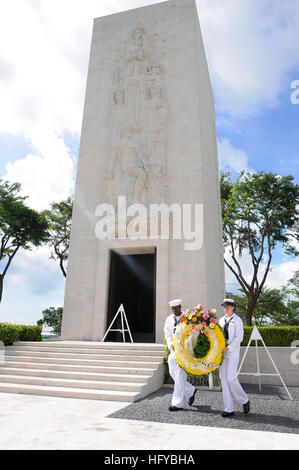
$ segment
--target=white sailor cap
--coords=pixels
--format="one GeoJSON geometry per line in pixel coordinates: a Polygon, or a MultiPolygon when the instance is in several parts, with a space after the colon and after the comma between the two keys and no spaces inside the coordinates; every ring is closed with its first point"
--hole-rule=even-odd
{"type": "Polygon", "coordinates": [[[221,303],[222,306],[231,305],[236,306],[236,304],[234,300],[234,299],[229,298],[225,298],[223,301],[222,305],[221,303]]]}
{"type": "Polygon", "coordinates": [[[169,302],[169,306],[171,307],[175,307],[181,305],[182,301],[182,299],[174,299],[170,301],[169,302]]]}

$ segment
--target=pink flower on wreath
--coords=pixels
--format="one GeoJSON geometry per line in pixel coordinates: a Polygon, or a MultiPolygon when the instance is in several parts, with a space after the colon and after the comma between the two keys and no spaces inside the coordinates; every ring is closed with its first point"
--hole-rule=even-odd
{"type": "Polygon", "coordinates": [[[214,318],[210,318],[210,322],[212,323],[216,323],[216,319],[214,318]]]}
{"type": "Polygon", "coordinates": [[[202,306],[201,307],[202,310],[206,310],[207,307],[204,305],[202,306]]]}
{"type": "Polygon", "coordinates": [[[206,323],[204,320],[201,324],[203,328],[206,327],[206,323]]]}
{"type": "Polygon", "coordinates": [[[203,319],[206,320],[209,318],[208,314],[206,313],[203,314],[203,319]]]}

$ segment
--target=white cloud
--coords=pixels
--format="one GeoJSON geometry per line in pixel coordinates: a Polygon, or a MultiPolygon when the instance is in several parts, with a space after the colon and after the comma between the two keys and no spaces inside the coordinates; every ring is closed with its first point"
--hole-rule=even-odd
{"type": "Polygon", "coordinates": [[[27,290],[37,295],[42,295],[57,287],[56,285],[61,279],[65,280],[59,267],[59,263],[49,259],[51,252],[50,246],[43,246],[38,248],[33,247],[33,250],[20,250],[16,255],[5,279],[5,285],[8,287],[13,286],[23,288],[26,286],[27,290]]]}
{"type": "MultiPolygon", "coordinates": [[[[270,265],[271,269],[268,274],[265,283],[265,287],[272,289],[281,289],[293,275],[298,267],[298,259],[293,259],[270,265]]],[[[252,283],[253,267],[250,252],[244,251],[241,257],[236,257],[238,262],[240,265],[243,276],[248,283],[252,283]]],[[[236,278],[229,268],[225,265],[226,290],[235,294],[239,293],[238,289],[241,288],[236,278]]],[[[259,282],[261,282],[266,268],[266,260],[264,258],[260,266],[258,278],[259,282]]],[[[225,258],[234,269],[236,271],[238,271],[229,253],[229,249],[228,246],[225,250],[225,258]]]]}
{"type": "Polygon", "coordinates": [[[292,80],[299,77],[294,76],[290,81],[286,81],[290,71],[299,66],[298,43],[299,17],[299,3],[292,0],[285,0],[281,2],[266,0],[197,0],[199,15],[209,67],[212,78],[218,111],[227,113],[232,117],[246,117],[260,112],[266,108],[272,108],[278,105],[280,93],[288,89],[292,80]]]}
{"type": "Polygon", "coordinates": [[[22,189],[21,193],[30,197],[24,202],[36,210],[42,210],[48,208],[50,202],[66,199],[74,189],[75,165],[70,153],[63,140],[55,134],[42,130],[33,135],[31,141],[37,150],[37,154],[30,154],[25,157],[14,162],[6,165],[7,174],[3,177],[12,182],[22,182],[22,189]]]}
{"type": "Polygon", "coordinates": [[[248,156],[245,151],[236,148],[231,145],[230,141],[226,138],[218,139],[218,147],[219,165],[222,170],[227,171],[233,170],[238,173],[243,170],[250,172],[255,171],[249,167],[248,162],[248,156]]]}
{"type": "MultiPolygon", "coordinates": [[[[37,151],[28,155],[21,155],[16,162],[7,164],[5,177],[12,181],[20,181],[23,186],[23,194],[31,196],[26,202],[38,210],[45,208],[52,201],[66,198],[74,187],[74,163],[62,136],[65,130],[78,136],[80,132],[93,18],[158,2],[138,0],[1,0],[0,28],[0,132],[20,134],[27,138],[37,151]]],[[[298,51],[299,3],[292,0],[280,2],[260,0],[197,0],[202,31],[218,109],[232,117],[245,117],[278,104],[279,95],[284,88],[286,76],[294,66],[299,65],[298,51]]],[[[17,271],[12,270],[7,280],[7,297],[11,303],[2,303],[1,307],[12,314],[17,305],[14,286],[19,286],[22,298],[18,300],[20,308],[30,310],[34,302],[36,311],[40,311],[41,302],[39,297],[25,299],[26,291],[38,270],[56,269],[55,263],[48,260],[42,250],[40,255],[34,260],[32,273],[30,274],[30,254],[20,254],[16,265],[17,271]]],[[[222,167],[236,170],[249,169],[247,154],[242,150],[234,148],[226,138],[219,141],[219,153],[222,167]]],[[[268,280],[274,285],[287,276],[287,270],[294,268],[287,262],[274,269],[268,280]]],[[[62,298],[58,291],[50,290],[43,300],[43,306],[47,307],[52,298],[62,298]]],[[[236,282],[229,272],[227,279],[236,282]]]]}
{"type": "MultiPolygon", "coordinates": [[[[78,136],[80,132],[93,18],[158,2],[137,0],[118,1],[90,0],[11,0],[3,6],[0,21],[0,131],[24,135],[38,149],[34,155],[20,155],[20,160],[7,166],[7,178],[11,180],[15,178],[23,184],[24,192],[30,195],[30,204],[37,208],[44,207],[48,202],[62,198],[72,190],[71,181],[74,177],[74,167],[71,163],[69,151],[60,140],[65,130],[78,136]],[[59,149],[57,154],[45,155],[46,146],[59,149]],[[65,178],[61,178],[62,171],[66,171],[65,178]]],[[[235,117],[244,117],[268,107],[276,106],[287,74],[299,61],[296,44],[299,26],[299,5],[289,0],[282,2],[270,2],[266,0],[198,0],[198,9],[209,66],[217,99],[218,110],[235,117]]],[[[219,153],[222,165],[238,170],[248,167],[248,157],[243,151],[233,148],[228,140],[222,139],[219,143],[219,153]]]]}
{"type": "Polygon", "coordinates": [[[66,198],[74,190],[75,166],[69,150],[61,137],[65,131],[79,136],[81,125],[93,18],[148,4],[153,2],[139,1],[108,2],[101,0],[90,0],[86,2],[82,0],[11,0],[5,3],[0,18],[0,132],[23,134],[36,149],[36,153],[22,156],[14,162],[6,165],[6,174],[2,177],[12,182],[19,181],[22,185],[22,194],[29,195],[27,202],[31,207],[40,210],[49,206],[50,202],[66,198]]]}
{"type": "Polygon", "coordinates": [[[20,250],[15,257],[4,280],[3,298],[0,307],[0,322],[6,321],[21,324],[35,324],[42,316],[42,311],[51,306],[58,307],[63,305],[65,280],[60,270],[58,262],[49,259],[51,251],[49,247],[44,246],[39,248],[34,248],[30,251],[20,250]]]}
{"type": "Polygon", "coordinates": [[[292,277],[296,270],[298,270],[298,260],[294,259],[293,260],[287,261],[273,266],[273,268],[269,274],[267,282],[267,287],[273,289],[280,289],[284,285],[286,285],[287,281],[292,277]]]}

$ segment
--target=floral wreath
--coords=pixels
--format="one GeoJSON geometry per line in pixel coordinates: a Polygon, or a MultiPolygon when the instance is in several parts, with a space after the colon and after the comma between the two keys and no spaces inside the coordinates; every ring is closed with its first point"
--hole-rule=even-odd
{"type": "Polygon", "coordinates": [[[215,314],[216,309],[208,310],[206,306],[199,304],[191,310],[186,310],[186,313],[181,315],[180,322],[177,328],[174,338],[174,347],[176,359],[179,365],[188,373],[192,375],[198,375],[207,374],[217,369],[221,363],[223,358],[223,350],[226,346],[226,342],[222,328],[216,322],[215,314]],[[202,333],[210,340],[210,349],[204,357],[195,357],[194,349],[202,333]]]}

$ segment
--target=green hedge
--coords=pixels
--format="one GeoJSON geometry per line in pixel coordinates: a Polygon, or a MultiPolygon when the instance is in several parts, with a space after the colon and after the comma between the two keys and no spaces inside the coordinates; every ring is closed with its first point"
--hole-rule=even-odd
{"type": "MultiPolygon", "coordinates": [[[[299,340],[299,326],[267,326],[263,327],[257,327],[267,347],[290,347],[291,343],[296,340],[299,340]]],[[[244,326],[244,337],[241,346],[247,346],[253,327],[244,326]]],[[[262,347],[262,342],[258,340],[258,345],[262,347]]],[[[252,340],[251,345],[253,345],[256,343],[252,340]]]]}
{"type": "Polygon", "coordinates": [[[43,328],[39,326],[22,325],[18,325],[7,323],[0,323],[0,340],[6,345],[11,345],[15,342],[22,341],[42,341],[41,333],[43,328]]]}
{"type": "MultiPolygon", "coordinates": [[[[291,343],[296,340],[299,340],[299,326],[267,326],[263,327],[257,327],[267,347],[290,347],[291,343]]],[[[241,346],[247,346],[251,334],[254,326],[244,326],[244,337],[241,346]]],[[[169,352],[166,341],[164,336],[164,341],[165,353],[164,362],[167,363],[169,354],[169,352]]],[[[258,340],[258,346],[262,346],[262,342],[258,340]]],[[[255,341],[251,341],[251,346],[255,345],[255,341]]]]}

